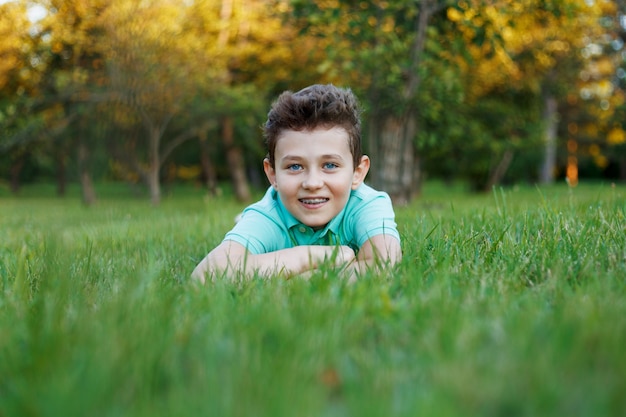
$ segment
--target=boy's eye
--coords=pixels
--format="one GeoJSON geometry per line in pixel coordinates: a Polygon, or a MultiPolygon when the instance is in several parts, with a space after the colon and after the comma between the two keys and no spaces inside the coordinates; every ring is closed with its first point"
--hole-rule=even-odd
{"type": "Polygon", "coordinates": [[[291,171],[298,171],[302,169],[302,165],[298,164],[292,164],[288,166],[287,165],[287,169],[291,171]]]}
{"type": "Polygon", "coordinates": [[[334,169],[338,167],[338,165],[334,163],[330,162],[326,162],[328,163],[324,163],[323,168],[326,169],[334,169]]]}

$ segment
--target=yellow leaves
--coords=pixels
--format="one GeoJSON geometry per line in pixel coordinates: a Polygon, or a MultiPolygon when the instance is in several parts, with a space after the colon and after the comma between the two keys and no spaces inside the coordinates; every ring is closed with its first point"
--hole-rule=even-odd
{"type": "Polygon", "coordinates": [[[3,89],[11,79],[17,77],[25,65],[24,60],[26,55],[29,51],[28,44],[30,23],[27,18],[26,9],[20,4],[12,2],[0,5],[0,89],[3,89]]]}
{"type": "Polygon", "coordinates": [[[570,51],[570,45],[568,41],[564,40],[557,39],[550,41],[546,42],[546,50],[551,53],[566,53],[570,51]]]}
{"type": "Polygon", "coordinates": [[[614,63],[608,56],[603,56],[602,58],[595,60],[594,65],[594,71],[596,76],[612,76],[615,72],[616,68],[614,63]]]}
{"type": "Polygon", "coordinates": [[[477,17],[477,12],[475,9],[469,8],[463,13],[463,19],[469,21],[471,21],[476,15],[477,17]]]}
{"type": "Polygon", "coordinates": [[[606,98],[610,97],[613,93],[614,87],[611,81],[607,79],[601,79],[593,86],[593,90],[596,96],[600,98],[606,98]]]}
{"type": "Polygon", "coordinates": [[[522,44],[525,46],[531,46],[534,41],[535,40],[533,34],[528,32],[521,34],[521,36],[522,44]]]}
{"type": "Polygon", "coordinates": [[[63,48],[62,42],[56,41],[52,43],[51,50],[53,53],[58,54],[62,52],[63,48]]]}
{"type": "Polygon", "coordinates": [[[538,69],[545,71],[550,68],[554,66],[556,61],[552,55],[541,50],[539,50],[535,55],[535,59],[538,69]]]}
{"type": "Polygon", "coordinates": [[[522,75],[517,64],[511,59],[510,55],[506,52],[504,48],[500,47],[496,47],[496,55],[498,63],[502,65],[505,69],[507,74],[512,80],[516,80],[520,79],[522,75]]]}
{"type": "Polygon", "coordinates": [[[601,153],[600,147],[597,145],[595,144],[591,144],[593,145],[590,145],[588,150],[590,155],[596,157],[600,155],[601,153]]]}
{"type": "Polygon", "coordinates": [[[338,8],[339,6],[339,1],[337,0],[319,0],[318,2],[320,7],[323,8],[338,8]]]}
{"type": "MultiPolygon", "coordinates": [[[[577,0],[566,0],[549,6],[553,8],[559,8],[560,12],[545,7],[545,3],[537,0],[510,2],[494,0],[489,2],[481,2],[466,0],[457,3],[457,7],[447,8],[447,19],[454,22],[466,41],[467,51],[472,57],[467,66],[467,75],[470,80],[471,97],[479,97],[485,92],[512,81],[524,82],[524,87],[537,92],[548,73],[562,71],[559,65],[585,46],[584,39],[596,39],[598,35],[598,6],[587,7],[584,2],[577,0]],[[497,40],[491,43],[492,38],[497,40]]],[[[608,60],[604,62],[596,57],[596,61],[585,72],[589,79],[601,79],[595,74],[612,74],[615,69],[608,60]]],[[[589,94],[613,95],[612,85],[604,83],[600,85],[594,85],[589,94]]]]}
{"type": "Polygon", "coordinates": [[[593,160],[595,165],[602,169],[606,168],[608,166],[609,162],[608,158],[602,154],[601,148],[597,144],[593,144],[589,146],[588,151],[589,155],[591,156],[593,160]]]}
{"type": "Polygon", "coordinates": [[[588,137],[597,137],[599,133],[599,128],[597,124],[596,123],[592,123],[590,124],[586,124],[583,129],[581,129],[582,133],[588,137]]]}
{"type": "Polygon", "coordinates": [[[626,143],[626,133],[620,126],[616,125],[609,131],[606,139],[608,144],[611,145],[619,145],[625,143],[626,143]]]}
{"type": "Polygon", "coordinates": [[[109,164],[109,169],[113,178],[120,179],[132,183],[138,183],[140,179],[139,174],[134,170],[119,162],[110,159],[109,164]]]}
{"type": "Polygon", "coordinates": [[[395,23],[393,19],[389,16],[387,16],[384,20],[381,26],[381,30],[385,33],[390,33],[394,31],[395,27],[395,23]]]}
{"type": "Polygon", "coordinates": [[[463,15],[458,9],[451,7],[450,6],[447,10],[447,17],[450,21],[457,22],[461,21],[463,19],[463,15]]]}
{"type": "Polygon", "coordinates": [[[273,65],[275,72],[284,72],[284,79],[290,76],[289,65],[284,64],[300,54],[306,54],[310,49],[296,50],[299,41],[265,0],[155,0],[151,1],[117,0],[112,2],[97,15],[97,24],[101,29],[97,40],[101,58],[93,59],[88,66],[106,69],[113,89],[126,92],[127,105],[148,109],[152,115],[167,115],[181,107],[199,92],[222,87],[233,80],[233,74],[242,77],[254,77],[263,68],[273,65]]]}
{"type": "Polygon", "coordinates": [[[593,157],[594,164],[601,169],[605,168],[609,165],[609,161],[607,157],[601,154],[598,155],[593,157]]]}
{"type": "Polygon", "coordinates": [[[201,167],[196,165],[190,166],[186,166],[182,165],[180,166],[175,166],[175,175],[177,178],[189,181],[190,180],[194,180],[199,178],[202,172],[201,167]]]}
{"type": "Polygon", "coordinates": [[[493,22],[498,26],[506,26],[510,18],[501,13],[496,6],[492,5],[487,5],[485,8],[485,14],[489,19],[489,20],[493,22]]]}

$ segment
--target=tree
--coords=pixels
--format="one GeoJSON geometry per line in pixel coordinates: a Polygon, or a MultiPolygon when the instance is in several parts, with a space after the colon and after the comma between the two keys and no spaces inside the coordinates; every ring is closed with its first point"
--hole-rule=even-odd
{"type": "Polygon", "coordinates": [[[33,109],[37,107],[36,97],[39,93],[39,85],[42,75],[42,63],[37,50],[37,38],[33,34],[33,24],[27,17],[27,6],[22,2],[8,2],[0,6],[0,151],[9,166],[8,171],[12,191],[17,192],[20,187],[20,175],[28,158],[33,152],[36,143],[39,139],[44,125],[44,120],[42,116],[33,114],[33,109]]]}
{"type": "Polygon", "coordinates": [[[265,0],[204,0],[193,3],[194,28],[200,37],[206,32],[207,53],[221,64],[215,69],[219,72],[219,84],[212,90],[206,112],[207,116],[215,121],[222,141],[221,146],[225,154],[236,197],[243,202],[251,198],[247,179],[245,150],[257,155],[261,144],[260,125],[267,109],[267,97],[274,95],[285,86],[299,84],[311,78],[302,75],[311,73],[304,71],[307,48],[299,47],[301,40],[290,25],[285,23],[281,14],[286,8],[283,2],[269,2],[265,0]]]}
{"type": "Polygon", "coordinates": [[[585,38],[593,37],[598,28],[597,20],[598,8],[578,0],[529,2],[529,10],[520,11],[513,9],[509,16],[511,20],[509,26],[519,34],[510,36],[506,39],[506,47],[523,76],[528,87],[536,93],[543,103],[542,117],[544,128],[544,155],[539,174],[539,183],[552,183],[556,174],[558,139],[557,135],[559,120],[558,107],[576,82],[585,63],[579,54],[585,46],[585,38]]]}
{"type": "Polygon", "coordinates": [[[201,0],[190,2],[164,0],[144,6],[131,1],[116,3],[116,7],[110,7],[106,17],[110,55],[107,66],[112,90],[119,98],[117,104],[135,113],[147,132],[148,149],[144,163],[135,157],[140,146],[133,140],[128,143],[134,150],[124,152],[128,163],[150,184],[152,200],[158,202],[159,169],[174,149],[183,142],[192,138],[204,139],[213,126],[219,126],[219,133],[236,195],[242,202],[250,199],[244,154],[245,136],[249,136],[250,127],[255,130],[255,137],[260,139],[257,116],[267,93],[280,77],[288,77],[288,66],[284,65],[289,50],[288,37],[283,35],[289,28],[282,28],[280,18],[265,1],[217,0],[201,0]],[[168,130],[174,117],[179,119],[175,129],[168,130]],[[138,23],[138,16],[143,16],[142,23],[138,23]],[[182,128],[183,120],[189,127],[182,128]]]}
{"type": "MultiPolygon", "coordinates": [[[[447,9],[447,17],[453,26],[444,30],[442,57],[456,64],[462,85],[458,90],[463,92],[459,105],[447,107],[454,110],[455,120],[445,120],[443,129],[437,127],[438,120],[431,118],[426,122],[430,136],[420,141],[428,145],[427,150],[441,153],[442,148],[453,147],[455,156],[450,160],[458,166],[461,175],[470,180],[473,188],[489,190],[503,178],[509,166],[515,165],[515,159],[527,164],[524,171],[535,170],[538,162],[526,163],[526,155],[536,155],[542,160],[540,173],[532,175],[518,173],[530,180],[551,181],[555,174],[558,142],[559,108],[575,84],[584,63],[578,52],[584,47],[584,38],[597,30],[596,17],[597,11],[578,0],[564,1],[528,1],[519,2],[461,2],[447,9]],[[431,139],[434,130],[442,140],[431,139]],[[463,46],[463,51],[455,46],[458,42],[463,46]]],[[[433,163],[441,165],[441,158],[433,163]]]]}
{"type": "MultiPolygon", "coordinates": [[[[90,83],[96,85],[102,81],[97,76],[101,60],[91,40],[90,31],[94,30],[94,11],[98,10],[98,3],[92,2],[91,7],[86,7],[85,2],[75,0],[64,2],[52,0],[48,2],[31,2],[21,1],[10,3],[19,8],[19,14],[14,21],[27,20],[27,16],[31,10],[48,10],[35,21],[30,21],[23,30],[13,32],[22,34],[20,39],[22,55],[18,66],[22,84],[8,100],[13,104],[22,106],[19,116],[20,126],[14,126],[13,133],[7,136],[15,143],[30,143],[32,147],[54,156],[57,170],[57,190],[60,195],[64,194],[66,181],[66,164],[69,159],[69,154],[79,143],[79,156],[86,147],[81,138],[74,139],[72,125],[84,111],[86,86],[90,83]]],[[[95,198],[95,194],[84,186],[89,176],[81,175],[86,202],[90,204],[95,198]]]]}
{"type": "Polygon", "coordinates": [[[58,117],[66,121],[64,130],[59,130],[53,146],[57,162],[57,181],[59,190],[64,190],[66,164],[74,153],[77,161],[78,173],[84,205],[93,205],[96,201],[96,195],[89,167],[90,155],[96,144],[94,132],[88,128],[93,125],[89,119],[90,110],[96,109],[102,97],[95,98],[97,92],[101,92],[105,83],[103,53],[98,36],[103,31],[99,19],[109,2],[105,0],[71,0],[65,1],[51,0],[43,3],[47,8],[47,14],[41,23],[42,39],[40,46],[46,65],[46,77],[42,86],[45,98],[51,105],[59,109],[58,117]]]}
{"type": "Polygon", "coordinates": [[[197,38],[195,32],[187,30],[190,8],[183,6],[181,2],[164,0],[147,3],[128,1],[112,2],[101,15],[104,33],[100,40],[106,49],[106,65],[111,103],[133,113],[144,129],[146,142],[145,155],[139,153],[135,143],[131,141],[123,154],[118,155],[136,171],[149,187],[152,204],[158,204],[161,198],[160,179],[160,170],[166,159],[177,146],[196,135],[191,129],[175,137],[165,136],[166,130],[172,119],[180,114],[196,95],[205,91],[209,82],[219,82],[210,74],[215,72],[210,65],[201,39],[197,38]],[[135,151],[128,153],[129,147],[135,151]]]}
{"type": "Polygon", "coordinates": [[[626,1],[608,1],[598,3],[599,13],[597,17],[596,30],[583,51],[587,61],[587,65],[581,75],[579,83],[580,94],[577,100],[578,107],[592,116],[585,120],[577,120],[575,132],[570,132],[570,140],[577,145],[571,157],[583,157],[589,160],[591,164],[608,176],[626,181],[626,62],[624,58],[626,51],[626,1]]]}
{"type": "Polygon", "coordinates": [[[373,185],[388,192],[396,203],[406,203],[419,191],[420,177],[419,159],[415,147],[415,138],[418,132],[419,92],[424,76],[422,69],[425,61],[429,58],[427,44],[433,17],[445,8],[447,1],[424,0],[420,1],[383,1],[363,2],[339,1],[330,3],[293,1],[294,14],[306,32],[321,39],[327,54],[326,60],[318,67],[330,80],[352,86],[366,102],[368,150],[372,155],[372,168],[369,179],[373,185]]]}

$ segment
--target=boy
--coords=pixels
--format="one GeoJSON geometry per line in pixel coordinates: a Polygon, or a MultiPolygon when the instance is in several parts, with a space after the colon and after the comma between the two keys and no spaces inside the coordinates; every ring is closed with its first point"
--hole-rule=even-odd
{"type": "Polygon", "coordinates": [[[283,275],[287,278],[314,270],[321,262],[331,262],[346,269],[346,273],[350,278],[370,267],[384,267],[393,265],[401,260],[400,239],[390,198],[386,193],[376,191],[363,183],[370,166],[370,159],[361,152],[361,123],[357,100],[351,91],[330,85],[313,85],[295,93],[288,91],[281,94],[270,110],[264,131],[268,154],[263,163],[265,173],[271,185],[262,200],[245,209],[240,219],[220,244],[209,253],[195,268],[192,277],[204,283],[205,278],[227,273],[240,272],[247,276],[255,274],[262,276],[283,275]]]}

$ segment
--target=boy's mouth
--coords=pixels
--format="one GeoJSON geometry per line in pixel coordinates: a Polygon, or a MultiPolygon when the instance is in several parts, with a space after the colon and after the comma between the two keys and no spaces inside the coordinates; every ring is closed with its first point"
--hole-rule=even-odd
{"type": "Polygon", "coordinates": [[[300,202],[306,205],[317,205],[325,203],[330,200],[327,198],[303,198],[299,199],[300,202]]]}

